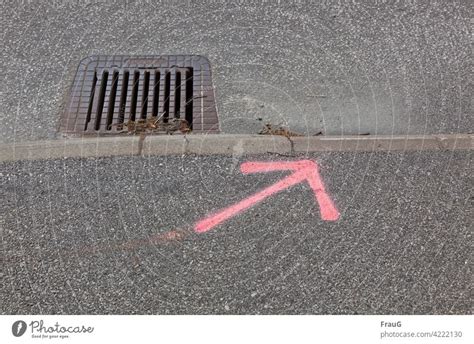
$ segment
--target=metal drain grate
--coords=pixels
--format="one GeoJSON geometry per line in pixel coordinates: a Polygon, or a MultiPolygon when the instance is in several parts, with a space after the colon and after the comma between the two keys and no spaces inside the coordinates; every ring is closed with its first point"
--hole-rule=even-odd
{"type": "Polygon", "coordinates": [[[168,56],[91,56],[81,61],[73,83],[69,100],[60,122],[60,131],[69,134],[116,134],[122,131],[126,123],[153,118],[159,118],[165,123],[174,119],[185,120],[194,132],[204,132],[217,133],[219,129],[209,60],[201,56],[189,55],[170,55],[168,56]]]}

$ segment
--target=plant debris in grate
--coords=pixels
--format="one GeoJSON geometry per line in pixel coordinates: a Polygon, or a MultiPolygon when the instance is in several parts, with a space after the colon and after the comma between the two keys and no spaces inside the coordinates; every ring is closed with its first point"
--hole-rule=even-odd
{"type": "Polygon", "coordinates": [[[217,133],[219,129],[209,60],[203,57],[195,55],[169,55],[167,56],[91,56],[82,60],[77,70],[67,105],[60,122],[60,131],[66,134],[92,134],[149,133],[164,133],[171,134],[175,132],[187,133],[191,131],[196,132],[217,133]]]}

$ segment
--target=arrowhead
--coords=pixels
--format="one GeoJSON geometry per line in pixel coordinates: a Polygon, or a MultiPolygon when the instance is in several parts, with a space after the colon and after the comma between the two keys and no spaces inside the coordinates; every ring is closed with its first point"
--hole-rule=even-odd
{"type": "Polygon", "coordinates": [[[246,162],[241,165],[241,171],[245,174],[260,172],[266,172],[286,170],[296,171],[288,177],[302,181],[307,180],[315,195],[317,202],[319,203],[322,219],[326,221],[334,221],[338,219],[340,215],[325,190],[324,185],[319,176],[319,169],[317,163],[311,160],[301,160],[297,161],[262,162],[246,162]]]}
{"type": "Polygon", "coordinates": [[[314,161],[308,160],[301,160],[297,161],[289,161],[267,162],[246,162],[241,164],[241,172],[245,174],[260,172],[266,172],[286,170],[291,170],[296,171],[306,169],[311,169],[318,170],[318,166],[314,161]]]}
{"type": "Polygon", "coordinates": [[[196,232],[204,232],[260,202],[270,196],[294,185],[306,180],[312,189],[319,205],[322,219],[328,221],[334,221],[339,218],[339,214],[325,190],[324,185],[320,178],[316,162],[309,160],[302,160],[298,161],[260,162],[246,162],[241,165],[241,172],[245,174],[260,172],[266,172],[288,170],[292,170],[293,173],[274,184],[249,197],[210,216],[196,223],[194,228],[196,232]]]}

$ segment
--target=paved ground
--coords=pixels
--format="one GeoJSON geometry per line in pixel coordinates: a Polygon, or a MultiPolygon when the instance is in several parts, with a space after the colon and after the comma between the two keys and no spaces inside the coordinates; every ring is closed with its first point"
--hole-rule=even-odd
{"type": "MultiPolygon", "coordinates": [[[[0,185],[4,198],[0,204],[0,314],[60,313],[190,313],[443,314],[468,314],[472,313],[470,256],[472,237],[472,152],[468,151],[347,153],[342,152],[307,154],[320,164],[324,182],[342,217],[336,222],[322,222],[309,187],[303,183],[273,197],[205,234],[195,234],[191,227],[207,214],[238,201],[285,176],[280,172],[242,176],[238,169],[241,161],[297,159],[280,155],[242,156],[243,147],[235,146],[233,157],[213,156],[124,157],[0,162],[0,185]]],[[[203,54],[212,62],[221,127],[224,133],[257,133],[264,123],[283,124],[295,131],[311,135],[321,131],[326,135],[355,134],[410,134],[473,133],[471,97],[470,1],[437,2],[387,5],[287,2],[278,5],[248,0],[243,6],[223,1],[191,2],[130,1],[120,4],[104,1],[41,1],[2,2],[2,64],[0,144],[57,138],[56,128],[78,61],[92,54],[203,54]]]]}
{"type": "Polygon", "coordinates": [[[369,153],[321,153],[308,156],[318,162],[328,191],[341,213],[338,222],[322,222],[309,187],[302,184],[276,195],[205,234],[194,234],[189,228],[207,214],[238,201],[282,178],[284,171],[243,176],[238,169],[242,161],[295,159],[276,155],[245,157],[140,157],[68,159],[0,164],[3,198],[0,204],[1,228],[0,312],[18,314],[41,313],[223,313],[448,314],[470,314],[472,310],[471,256],[472,230],[472,153],[468,151],[453,152],[369,153]]]}
{"type": "Polygon", "coordinates": [[[311,134],[321,131],[327,134],[471,133],[474,126],[470,97],[473,85],[469,83],[471,52],[470,1],[422,2],[374,6],[369,2],[340,4],[340,2],[316,4],[297,1],[283,1],[279,5],[250,0],[244,4],[222,1],[192,3],[187,1],[129,1],[122,3],[107,1],[17,1],[3,2],[0,17],[3,32],[1,52],[2,56],[1,113],[0,141],[7,142],[52,138],[77,64],[83,57],[93,54],[204,54],[212,61],[222,130],[228,133],[256,133],[264,122],[287,124],[293,130],[311,134]]]}

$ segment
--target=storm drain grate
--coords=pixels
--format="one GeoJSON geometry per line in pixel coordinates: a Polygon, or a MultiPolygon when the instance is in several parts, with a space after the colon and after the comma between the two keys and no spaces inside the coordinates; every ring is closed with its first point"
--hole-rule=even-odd
{"type": "Polygon", "coordinates": [[[116,134],[123,131],[127,123],[158,119],[164,123],[176,120],[184,121],[195,132],[217,133],[219,129],[209,60],[201,56],[191,55],[170,55],[168,56],[91,56],[81,61],[73,83],[69,100],[60,122],[60,131],[69,134],[116,134]]]}

